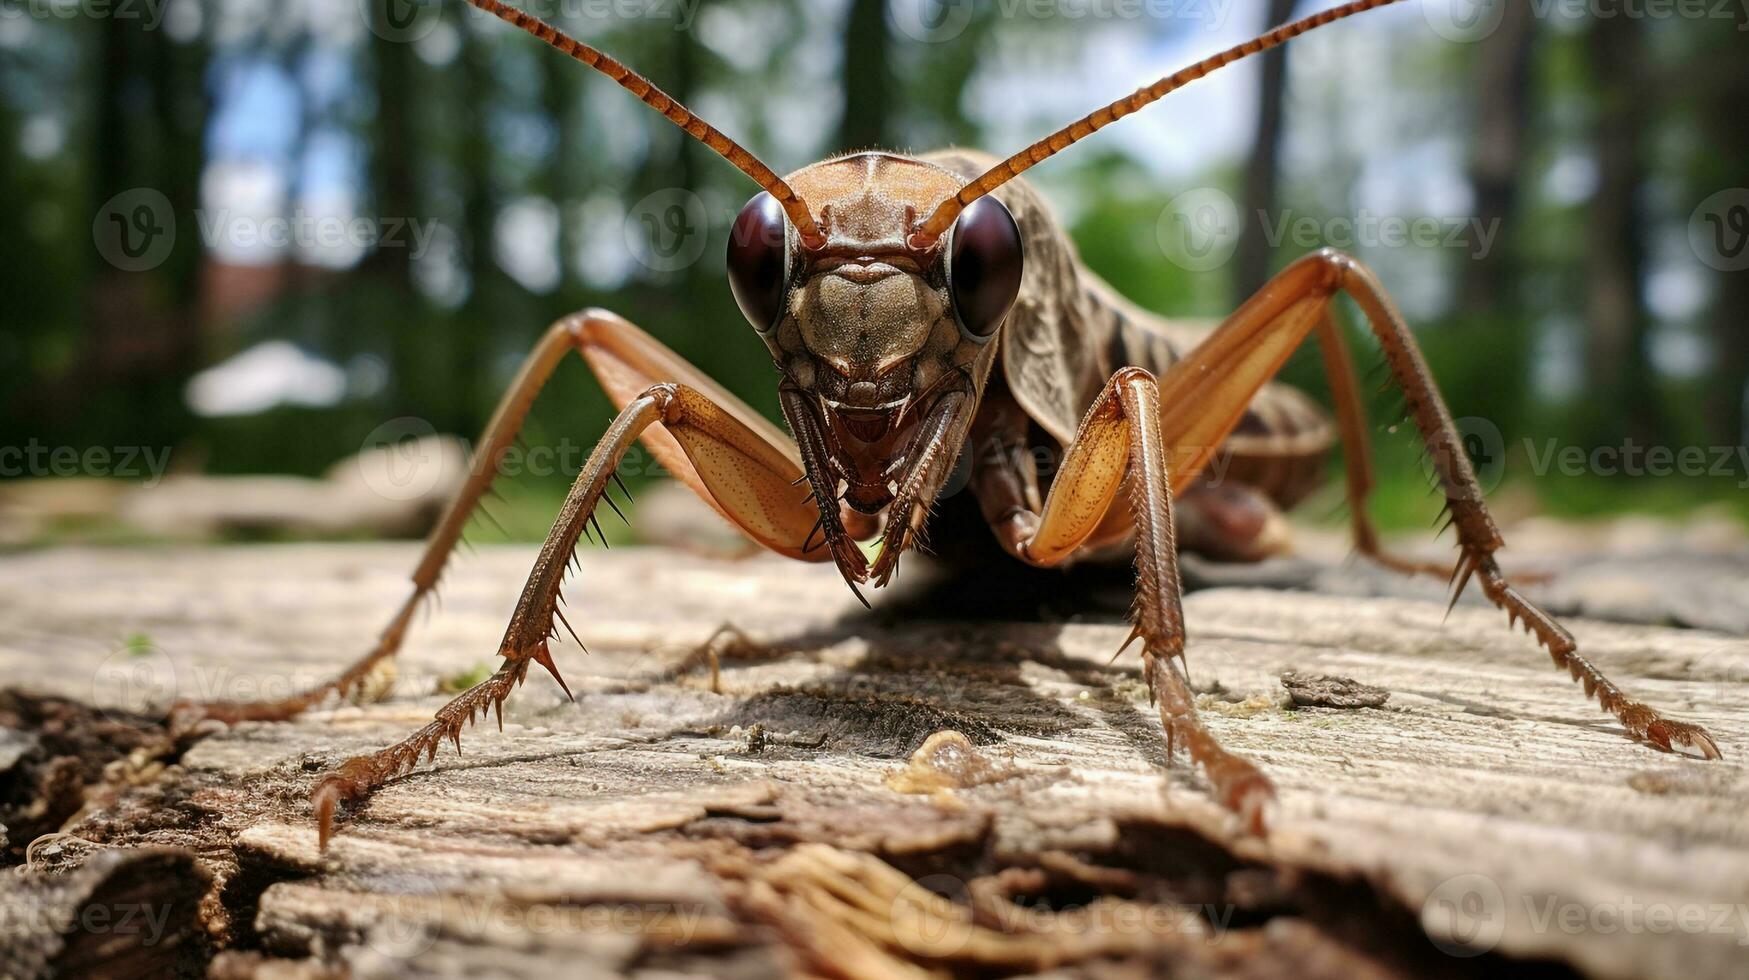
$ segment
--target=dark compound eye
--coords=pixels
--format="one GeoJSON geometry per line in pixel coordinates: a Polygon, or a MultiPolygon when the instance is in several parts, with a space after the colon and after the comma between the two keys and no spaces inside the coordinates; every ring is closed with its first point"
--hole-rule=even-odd
{"type": "Polygon", "coordinates": [[[988,337],[997,329],[1016,299],[1023,267],[1023,249],[1018,228],[1005,206],[997,198],[986,196],[971,203],[958,218],[953,228],[948,257],[947,278],[955,314],[961,326],[976,337],[988,337]]]}
{"type": "Polygon", "coordinates": [[[753,327],[762,332],[774,326],[780,315],[787,277],[786,218],[780,205],[768,192],[760,192],[745,205],[732,226],[728,247],[727,268],[731,290],[740,309],[753,327]]]}

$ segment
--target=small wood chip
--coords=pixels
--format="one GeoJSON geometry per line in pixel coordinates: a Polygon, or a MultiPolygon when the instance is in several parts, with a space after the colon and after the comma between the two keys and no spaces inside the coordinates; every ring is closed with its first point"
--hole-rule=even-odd
{"type": "Polygon", "coordinates": [[[1319,707],[1341,709],[1375,708],[1383,706],[1390,697],[1390,692],[1385,689],[1361,683],[1351,678],[1331,675],[1302,675],[1295,671],[1287,671],[1281,675],[1280,680],[1296,707],[1319,707]]]}

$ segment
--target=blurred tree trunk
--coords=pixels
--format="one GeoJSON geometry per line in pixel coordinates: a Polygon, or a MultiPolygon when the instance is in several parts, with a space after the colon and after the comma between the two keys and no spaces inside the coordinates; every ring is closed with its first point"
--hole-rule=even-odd
{"type": "MultiPolygon", "coordinates": [[[[1749,126],[1744,123],[1744,107],[1749,104],[1749,71],[1745,70],[1740,33],[1708,27],[1704,33],[1693,75],[1693,88],[1700,100],[1701,158],[1693,176],[1694,202],[1701,202],[1728,188],[1745,186],[1744,167],[1749,161],[1749,126]]],[[[1718,269],[1719,260],[1740,259],[1747,244],[1732,231],[1728,214],[1719,214],[1715,220],[1725,221],[1726,239],[1720,248],[1702,253],[1715,287],[1708,323],[1713,349],[1713,364],[1706,391],[1705,410],[1708,437],[1720,445],[1749,444],[1749,270],[1718,269]]],[[[1748,26],[1749,16],[1740,12],[1739,30],[1748,26]]],[[[1739,196],[1736,208],[1749,203],[1739,196]]],[[[1690,220],[1708,221],[1705,215],[1690,220]]]]}
{"type": "Polygon", "coordinates": [[[502,39],[496,31],[484,39],[468,27],[463,16],[462,45],[458,65],[463,82],[459,165],[463,196],[462,235],[466,249],[469,289],[460,311],[446,323],[445,347],[453,360],[443,374],[451,379],[439,428],[470,435],[480,430],[498,393],[491,379],[493,338],[518,329],[520,291],[498,264],[495,245],[497,219],[502,205],[491,119],[500,106],[501,95],[493,69],[493,46],[502,39]]]}
{"type": "MultiPolygon", "coordinates": [[[[410,108],[423,89],[418,83],[418,66],[412,45],[399,40],[387,20],[390,4],[371,4],[367,14],[376,20],[368,37],[367,67],[374,96],[375,113],[360,135],[369,142],[368,180],[372,206],[377,220],[420,215],[414,161],[418,145],[410,108]]],[[[413,282],[411,248],[376,247],[366,256],[359,270],[373,286],[363,306],[354,311],[362,327],[382,339],[389,363],[389,413],[398,414],[420,411],[430,396],[422,387],[430,377],[427,339],[414,325],[420,310],[420,296],[413,282]]]]}
{"type": "Polygon", "coordinates": [[[547,50],[531,51],[541,64],[543,109],[554,126],[554,136],[551,153],[541,177],[541,190],[553,204],[559,217],[560,231],[556,245],[556,259],[560,273],[556,289],[559,296],[565,296],[572,273],[573,256],[568,232],[570,195],[580,167],[587,168],[588,160],[573,157],[571,152],[578,140],[576,93],[581,74],[569,59],[554,57],[547,50]]]}
{"type": "MultiPolygon", "coordinates": [[[[374,208],[379,219],[415,214],[416,189],[412,158],[416,144],[408,107],[418,91],[413,50],[410,44],[394,40],[385,21],[384,4],[371,6],[372,15],[380,22],[370,36],[369,55],[376,109],[375,122],[367,130],[374,138],[370,151],[370,179],[374,208]]],[[[398,288],[411,288],[411,257],[409,248],[375,248],[363,263],[364,271],[385,277],[398,288]]]]}
{"type": "Polygon", "coordinates": [[[86,299],[83,346],[71,369],[45,389],[38,417],[51,425],[79,419],[103,423],[78,437],[153,445],[169,445],[184,428],[183,384],[200,362],[201,336],[198,306],[201,271],[205,259],[196,212],[204,146],[206,49],[202,43],[179,44],[145,31],[139,20],[111,16],[98,25],[98,49],[86,216],[149,222],[148,237],[174,233],[173,245],[162,261],[145,269],[125,270],[109,263],[114,257],[93,253],[86,299]],[[159,192],[170,205],[167,215],[133,195],[159,192]],[[119,195],[128,195],[115,204],[117,214],[103,213],[119,195]]]}
{"type": "Polygon", "coordinates": [[[1475,133],[1469,174],[1475,195],[1475,216],[1492,237],[1494,248],[1465,264],[1460,301],[1462,312],[1476,315],[1498,314],[1516,309],[1517,256],[1510,225],[1515,215],[1526,147],[1527,124],[1530,114],[1529,69],[1538,21],[1529,3],[1507,3],[1499,28],[1479,43],[1476,62],[1475,133]]]}
{"type": "Polygon", "coordinates": [[[1640,199],[1645,176],[1642,150],[1651,107],[1643,19],[1619,16],[1592,19],[1587,38],[1593,90],[1597,93],[1594,153],[1598,174],[1596,192],[1589,208],[1585,298],[1587,335],[1586,378],[1591,418],[1588,435],[1595,443],[1616,443],[1629,436],[1646,443],[1665,430],[1649,353],[1650,318],[1645,307],[1642,284],[1645,264],[1644,225],[1640,199]]]}
{"type": "MultiPolygon", "coordinates": [[[[1279,161],[1287,69],[1288,46],[1280,46],[1262,54],[1262,74],[1252,149],[1244,173],[1240,214],[1240,234],[1234,261],[1234,301],[1243,301],[1262,288],[1272,272],[1272,249],[1263,232],[1277,209],[1279,161]]],[[[1264,29],[1285,22],[1292,16],[1297,0],[1268,0],[1264,29]]]]}
{"type": "Polygon", "coordinates": [[[887,37],[886,0],[852,0],[845,22],[842,40],[842,59],[844,106],[837,133],[835,152],[889,147],[892,137],[889,128],[896,93],[887,37]]]}

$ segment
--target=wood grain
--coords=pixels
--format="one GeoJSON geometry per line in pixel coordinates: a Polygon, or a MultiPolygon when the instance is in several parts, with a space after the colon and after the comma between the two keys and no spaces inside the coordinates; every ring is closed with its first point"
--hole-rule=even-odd
{"type": "MultiPolygon", "coordinates": [[[[213,976],[649,974],[911,976],[932,972],[1257,975],[1404,976],[1574,972],[1595,977],[1730,976],[1749,960],[1749,641],[1723,632],[1571,619],[1584,650],[1632,694],[1711,729],[1726,759],[1707,764],[1632,743],[1498,613],[1464,602],[1447,617],[1437,583],[1356,587],[1367,575],[1341,563],[1197,569],[1200,580],[1227,583],[1188,596],[1189,663],[1210,728],[1275,778],[1282,797],[1267,841],[1239,836],[1195,772],[1167,766],[1133,654],[1111,662],[1124,633],[1121,593],[1083,602],[1059,579],[1013,585],[1011,618],[982,618],[994,585],[915,581],[864,613],[831,570],[769,560],[717,561],[648,548],[585,553],[566,613],[591,651],[557,648],[575,705],[538,671],[508,705],[503,734],[486,727],[347,816],[328,856],[318,855],[306,792],[321,770],[408,732],[442,704],[441,681],[488,665],[534,552],[503,545],[460,560],[443,589],[442,608],[414,633],[387,701],[322,711],[285,725],[249,725],[115,761],[67,832],[108,847],[182,847],[218,882],[205,913],[213,976]],[[1279,678],[1286,671],[1348,678],[1390,693],[1381,708],[1293,708],[1279,678]],[[713,692],[695,651],[724,624],[722,692],[713,692]],[[1247,581],[1313,589],[1329,579],[1384,596],[1249,587],[1247,581]],[[932,733],[963,733],[932,743],[930,759],[907,761],[932,733]]],[[[126,723],[164,697],[269,695],[312,683],[362,650],[401,597],[416,550],[400,545],[285,546],[45,551],[0,560],[0,667],[9,687],[101,706],[126,723]]],[[[1676,565],[1648,589],[1647,619],[1698,593],[1743,595],[1742,555],[1712,556],[1703,582],[1683,585],[1676,565]]],[[[1621,608],[1585,582],[1619,583],[1628,558],[1572,562],[1544,591],[1574,607],[1621,608]]]]}

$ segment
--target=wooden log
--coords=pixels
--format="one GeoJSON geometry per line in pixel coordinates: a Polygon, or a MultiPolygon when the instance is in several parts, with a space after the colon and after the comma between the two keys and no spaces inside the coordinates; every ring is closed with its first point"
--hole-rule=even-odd
{"type": "MultiPolygon", "coordinates": [[[[1189,665],[1209,727],[1274,778],[1282,796],[1267,841],[1243,836],[1182,760],[1169,768],[1133,653],[1111,661],[1124,636],[1122,574],[1080,591],[1056,575],[1014,584],[912,582],[865,613],[831,570],[762,559],[722,562],[648,548],[585,553],[566,613],[591,652],[556,648],[576,704],[538,671],[508,704],[503,734],[486,726],[346,816],[327,856],[318,853],[307,792],[322,771],[410,732],[446,700],[439,688],[489,666],[533,550],[505,545],[460,559],[445,584],[441,609],[413,633],[388,700],[320,710],[289,724],[239,726],[182,746],[134,751],[108,768],[66,831],[108,847],[183,846],[216,882],[204,914],[217,976],[626,974],[672,970],[727,976],[799,972],[863,977],[979,973],[1439,976],[1574,972],[1595,977],[1733,976],[1749,956],[1749,641],[1721,632],[1572,619],[1583,649],[1629,692],[1713,731],[1726,759],[1697,761],[1635,744],[1502,615],[1466,600],[1447,616],[1439,583],[1396,585],[1391,596],[1254,588],[1265,580],[1311,591],[1350,564],[1196,570],[1226,583],[1188,596],[1189,665]],[[1280,678],[1346,678],[1389,694],[1377,708],[1296,707],[1280,678]],[[724,625],[722,691],[713,691],[697,650],[724,625]]],[[[398,544],[43,551],[0,561],[0,672],[19,688],[99,706],[92,718],[129,723],[168,696],[274,696],[319,680],[364,649],[403,593],[415,550],[398,544]]],[[[1696,587],[1673,568],[1647,592],[1669,598],[1696,587]]],[[[1715,596],[1744,587],[1711,565],[1703,572],[1715,596]]],[[[1577,571],[1543,590],[1584,589],[1577,571]]]]}

